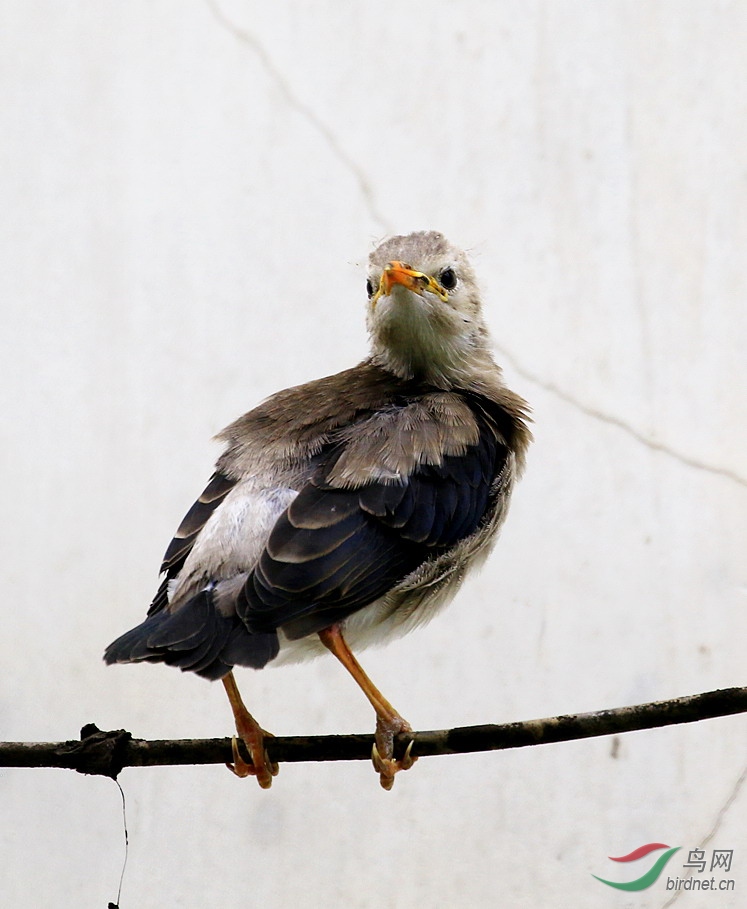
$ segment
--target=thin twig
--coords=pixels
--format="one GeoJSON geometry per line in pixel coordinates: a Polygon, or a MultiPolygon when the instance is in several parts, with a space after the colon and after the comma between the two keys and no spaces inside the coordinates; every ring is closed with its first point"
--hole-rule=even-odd
{"type": "MultiPolygon", "coordinates": [[[[692,722],[747,712],[747,688],[730,688],[696,695],[620,708],[498,725],[484,725],[414,733],[398,737],[397,753],[401,755],[410,740],[414,740],[413,757],[486,751],[553,743],[692,722]]],[[[122,768],[132,766],[179,765],[222,763],[232,761],[231,739],[140,740],[123,730],[105,732],[90,724],[81,730],[81,740],[51,743],[0,742],[0,767],[55,767],[73,769],[83,773],[116,777],[122,768]]],[[[359,760],[370,758],[373,737],[369,734],[269,737],[265,742],[270,759],[276,762],[359,760]]]]}

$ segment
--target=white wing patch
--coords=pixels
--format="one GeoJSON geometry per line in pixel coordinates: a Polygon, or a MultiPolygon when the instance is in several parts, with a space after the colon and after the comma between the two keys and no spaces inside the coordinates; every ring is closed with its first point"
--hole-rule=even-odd
{"type": "Polygon", "coordinates": [[[278,518],[298,494],[296,490],[286,487],[267,488],[252,477],[237,483],[210,517],[200,532],[181,570],[169,586],[169,600],[172,605],[204,588],[206,583],[229,579],[237,575],[251,571],[261,555],[271,531],[278,518]]]}

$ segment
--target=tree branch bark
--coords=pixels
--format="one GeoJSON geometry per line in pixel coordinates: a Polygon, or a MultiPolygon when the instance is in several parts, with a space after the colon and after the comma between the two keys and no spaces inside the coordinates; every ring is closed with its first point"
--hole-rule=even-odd
{"type": "MultiPolygon", "coordinates": [[[[747,712],[747,688],[729,688],[696,695],[626,707],[505,724],[462,727],[448,730],[417,732],[397,738],[395,753],[400,757],[410,740],[414,738],[413,757],[497,750],[560,742],[692,722],[747,712]]],[[[81,740],[51,743],[0,742],[0,767],[52,767],[73,769],[81,773],[116,777],[124,767],[225,763],[232,760],[231,739],[140,740],[123,730],[101,731],[91,723],[81,729],[81,740]]],[[[368,734],[268,737],[266,744],[270,760],[277,762],[359,760],[370,759],[373,736],[368,734]]]]}

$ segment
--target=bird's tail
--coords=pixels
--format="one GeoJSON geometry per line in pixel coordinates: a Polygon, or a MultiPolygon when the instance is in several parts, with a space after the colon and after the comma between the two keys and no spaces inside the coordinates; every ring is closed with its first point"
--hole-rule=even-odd
{"type": "Polygon", "coordinates": [[[237,664],[261,669],[276,656],[279,650],[278,633],[250,633],[237,615],[224,616],[216,607],[211,589],[207,588],[172,612],[167,607],[150,615],[139,625],[118,638],[106,648],[104,659],[107,664],[145,661],[166,663],[197,674],[212,680],[222,678],[237,664]]]}

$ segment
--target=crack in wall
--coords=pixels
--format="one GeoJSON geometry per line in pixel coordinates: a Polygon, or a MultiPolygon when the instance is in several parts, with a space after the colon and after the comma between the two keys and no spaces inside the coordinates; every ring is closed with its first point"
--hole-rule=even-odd
{"type": "Polygon", "coordinates": [[[747,487],[747,479],[729,468],[714,465],[691,456],[663,443],[650,438],[622,419],[606,413],[583,403],[555,384],[544,380],[521,365],[515,357],[504,348],[495,345],[500,354],[515,370],[523,378],[563,401],[579,411],[594,419],[621,430],[647,448],[667,456],[688,467],[724,478],[743,487],[747,487]]]}
{"type": "Polygon", "coordinates": [[[354,177],[372,220],[387,233],[394,233],[393,227],[378,209],[371,184],[363,171],[340,144],[334,132],[323,120],[296,95],[291,85],[277,67],[264,47],[255,36],[234,24],[223,12],[214,0],[205,0],[206,4],[215,20],[237,40],[249,47],[282,94],[288,105],[297,111],[323,138],[335,156],[354,177]]]}
{"type": "MultiPolygon", "coordinates": [[[[718,811],[710,830],[700,842],[697,848],[704,849],[713,839],[718,832],[728,812],[738,797],[741,789],[747,778],[747,766],[746,764],[731,790],[724,803],[718,811]]],[[[675,903],[686,890],[677,890],[668,901],[662,905],[662,909],[667,909],[675,903]]],[[[686,877],[692,876],[692,870],[689,868],[686,877]]]]}

